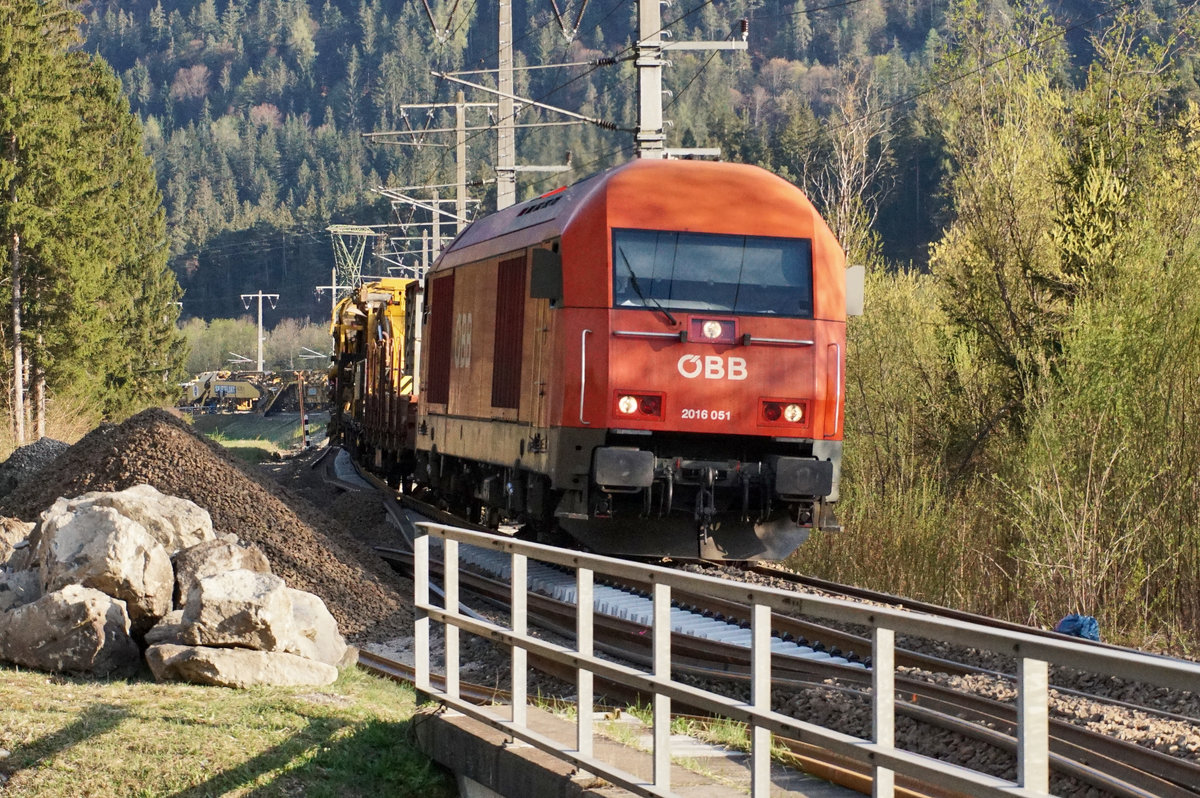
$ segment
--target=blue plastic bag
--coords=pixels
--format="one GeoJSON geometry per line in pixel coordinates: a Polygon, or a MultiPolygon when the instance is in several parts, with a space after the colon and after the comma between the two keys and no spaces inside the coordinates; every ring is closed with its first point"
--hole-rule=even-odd
{"type": "Polygon", "coordinates": [[[1072,613],[1061,619],[1054,627],[1054,631],[1064,634],[1079,637],[1098,642],[1100,641],[1098,622],[1094,617],[1072,613]]]}

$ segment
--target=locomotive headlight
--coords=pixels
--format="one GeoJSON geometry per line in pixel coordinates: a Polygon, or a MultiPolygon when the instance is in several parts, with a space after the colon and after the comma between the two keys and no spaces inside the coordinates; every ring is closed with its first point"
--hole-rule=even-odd
{"type": "Polygon", "coordinates": [[[619,398],[618,403],[618,410],[624,414],[633,414],[639,409],[639,403],[636,397],[628,395],[624,395],[619,398]]]}
{"type": "Polygon", "coordinates": [[[803,419],[803,408],[800,404],[788,404],[784,409],[784,416],[785,420],[791,423],[800,423],[803,419]]]}
{"type": "Polygon", "coordinates": [[[704,322],[702,326],[702,333],[705,338],[711,340],[717,339],[721,337],[723,331],[722,326],[719,322],[712,320],[704,322]]]}

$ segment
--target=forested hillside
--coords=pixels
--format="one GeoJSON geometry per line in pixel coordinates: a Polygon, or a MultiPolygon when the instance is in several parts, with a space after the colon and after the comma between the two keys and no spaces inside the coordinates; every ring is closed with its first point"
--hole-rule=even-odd
{"type": "MultiPolygon", "coordinates": [[[[331,222],[389,222],[389,205],[371,188],[451,182],[453,157],[444,149],[372,145],[361,133],[444,125],[450,117],[427,118],[422,110],[403,111],[402,105],[453,101],[459,87],[429,72],[496,67],[496,4],[433,2],[429,11],[418,0],[115,0],[85,3],[87,48],[104,57],[120,75],[133,109],[142,117],[167,210],[173,266],[186,292],[183,315],[213,318],[240,313],[239,293],[262,290],[282,294],[279,315],[321,315],[312,287],[327,283],[332,254],[324,228],[331,222]]],[[[696,2],[666,8],[663,22],[675,39],[725,39],[745,16],[750,22],[749,53],[676,52],[666,73],[669,146],[721,146],[727,159],[761,163],[799,182],[823,140],[815,121],[874,108],[879,126],[867,133],[873,148],[889,143],[883,166],[866,190],[883,204],[879,229],[888,254],[921,263],[938,224],[937,183],[941,154],[902,101],[926,87],[948,0],[852,0],[848,2],[696,2]]],[[[624,58],[612,66],[517,71],[517,92],[625,127],[635,124],[635,75],[629,56],[637,20],[634,2],[610,0],[564,6],[568,24],[583,9],[577,37],[564,37],[546,0],[516,0],[513,25],[519,66],[624,58]]],[[[524,194],[539,192],[630,157],[632,137],[590,126],[522,130],[518,138],[518,163],[559,164],[571,153],[572,174],[522,178],[524,194]]],[[[488,208],[495,146],[492,134],[471,135],[469,176],[483,184],[474,190],[488,208]]],[[[526,112],[519,122],[550,118],[541,112],[526,112]]],[[[472,102],[491,99],[475,91],[472,102]]],[[[487,122],[480,111],[471,124],[487,122]]]]}
{"type": "MultiPolygon", "coordinates": [[[[87,47],[105,58],[119,74],[134,110],[142,116],[167,209],[173,266],[186,291],[184,316],[219,317],[240,313],[239,293],[280,292],[280,316],[322,315],[312,287],[327,283],[332,254],[324,228],[331,222],[391,222],[389,205],[371,188],[451,183],[453,176],[452,150],[370,144],[360,133],[444,125],[452,118],[402,108],[405,104],[451,102],[460,87],[430,74],[431,70],[478,70],[496,67],[496,4],[392,0],[112,0],[88,3],[87,47]]],[[[885,254],[895,261],[923,264],[945,217],[940,180],[946,152],[913,100],[936,85],[933,65],[944,39],[948,0],[780,0],[693,3],[665,7],[664,26],[675,39],[727,39],[743,17],[750,23],[749,53],[674,52],[665,76],[668,146],[722,146],[724,158],[761,164],[813,189],[831,155],[828,130],[849,137],[871,164],[856,179],[885,254]]],[[[517,71],[517,92],[627,128],[635,123],[635,78],[629,49],[636,29],[636,5],[628,0],[563,4],[565,23],[581,20],[575,37],[564,36],[547,0],[515,0],[513,25],[518,67],[622,58],[615,65],[517,71]]],[[[574,171],[566,174],[523,176],[521,191],[530,195],[631,157],[631,136],[586,125],[522,130],[518,137],[518,163],[561,164],[569,151],[574,171]]],[[[1059,0],[1046,9],[1068,27],[1064,39],[1077,59],[1060,65],[1057,81],[1076,82],[1093,55],[1086,38],[1112,21],[1103,9],[1081,0],[1059,0]]],[[[484,209],[492,207],[493,135],[471,135],[469,173],[484,209]]],[[[1180,7],[1163,1],[1161,26],[1172,27],[1180,7]]],[[[552,118],[531,110],[519,122],[552,118]]],[[[468,101],[488,101],[491,97],[468,91],[468,101]]],[[[431,135],[427,142],[447,145],[450,139],[431,135]]],[[[487,122],[478,111],[471,124],[487,122]]]]}

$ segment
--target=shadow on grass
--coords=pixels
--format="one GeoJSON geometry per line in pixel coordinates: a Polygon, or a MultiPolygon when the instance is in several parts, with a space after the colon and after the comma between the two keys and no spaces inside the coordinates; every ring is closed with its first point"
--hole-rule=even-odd
{"type": "Polygon", "coordinates": [[[118,726],[128,717],[129,713],[125,708],[108,704],[93,704],[82,711],[76,719],[62,729],[25,744],[18,744],[0,766],[0,771],[10,775],[35,766],[40,762],[87,740],[104,734],[118,726]]]}
{"type": "Polygon", "coordinates": [[[352,725],[335,719],[310,718],[308,726],[284,742],[232,768],[211,775],[205,782],[173,794],[172,798],[204,798],[222,795],[236,789],[253,788],[244,795],[256,798],[302,795],[306,798],[341,798],[345,796],[421,796],[425,798],[448,798],[457,795],[452,777],[417,750],[412,742],[412,721],[394,722],[373,721],[352,725]]]}
{"type": "Polygon", "coordinates": [[[233,445],[223,444],[228,452],[234,457],[240,461],[250,465],[256,465],[272,461],[276,454],[275,450],[253,445],[233,445]]]}

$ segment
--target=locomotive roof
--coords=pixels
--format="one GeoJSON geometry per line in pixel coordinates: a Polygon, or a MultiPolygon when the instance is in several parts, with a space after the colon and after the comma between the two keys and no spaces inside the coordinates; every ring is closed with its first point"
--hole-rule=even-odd
{"type": "Polygon", "coordinates": [[[698,179],[710,183],[717,195],[722,184],[735,183],[762,193],[778,196],[781,190],[793,196],[811,212],[811,206],[801,191],[777,176],[758,167],[723,162],[637,159],[593,175],[567,187],[556,190],[476,220],[454,239],[434,265],[433,270],[440,271],[538,244],[561,236],[579,212],[585,211],[590,199],[602,196],[610,188],[632,180],[640,185],[648,182],[660,190],[655,198],[645,197],[652,203],[694,203],[698,198],[681,191],[672,193],[668,189],[675,184],[695,186],[698,179]]]}
{"type": "Polygon", "coordinates": [[[434,265],[434,271],[467,263],[489,255],[496,245],[496,239],[505,238],[503,250],[511,251],[532,245],[561,235],[564,222],[590,193],[614,172],[624,167],[620,166],[591,176],[579,182],[475,220],[453,240],[434,265]]]}

